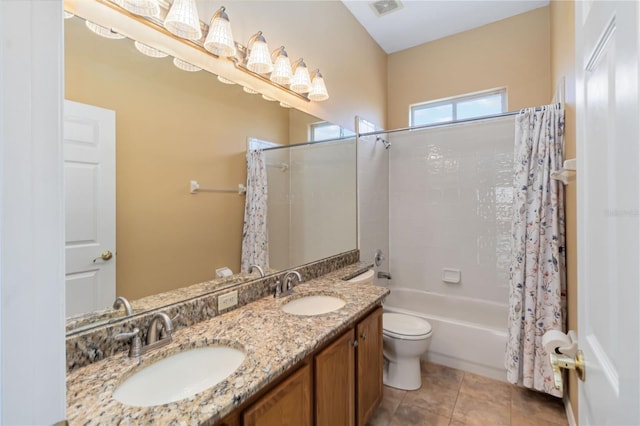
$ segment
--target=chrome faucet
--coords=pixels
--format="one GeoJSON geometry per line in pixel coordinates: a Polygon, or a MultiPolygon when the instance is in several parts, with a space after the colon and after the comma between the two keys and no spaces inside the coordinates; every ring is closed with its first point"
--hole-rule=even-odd
{"type": "Polygon", "coordinates": [[[392,279],[391,274],[388,272],[383,272],[379,271],[377,274],[377,277],[380,279],[384,278],[385,279],[392,279]]]}
{"type": "Polygon", "coordinates": [[[147,344],[144,348],[154,349],[149,347],[152,345],[156,345],[156,347],[170,343],[172,339],[173,324],[171,318],[165,313],[161,312],[154,315],[149,326],[147,333],[147,344]],[[161,334],[158,334],[158,327],[162,325],[161,334]]]}
{"type": "Polygon", "coordinates": [[[161,313],[154,314],[148,328],[147,333],[147,343],[144,347],[141,342],[140,331],[137,327],[132,332],[126,333],[121,333],[115,336],[115,340],[122,340],[131,339],[131,345],[129,351],[129,357],[137,357],[145,354],[154,349],[162,347],[172,342],[173,322],[180,316],[178,315],[172,319],[165,313],[161,313]],[[157,332],[160,326],[160,333],[157,332]]]}
{"type": "Polygon", "coordinates": [[[265,276],[264,270],[258,265],[254,264],[251,264],[249,268],[249,273],[252,273],[254,269],[257,269],[260,274],[260,276],[261,278],[265,276]]]}
{"type": "Polygon", "coordinates": [[[289,295],[293,289],[293,277],[295,276],[298,280],[299,283],[304,281],[303,280],[300,273],[294,270],[292,270],[285,273],[281,281],[278,279],[276,282],[275,294],[274,297],[278,298],[289,295]]]}
{"type": "Polygon", "coordinates": [[[131,316],[133,315],[133,311],[132,307],[130,303],[125,297],[121,296],[120,296],[115,299],[115,300],[113,304],[113,309],[118,310],[122,306],[124,307],[125,311],[125,316],[131,316]]]}
{"type": "Polygon", "coordinates": [[[293,270],[286,272],[283,278],[282,289],[283,294],[288,295],[293,291],[293,280],[295,276],[299,283],[303,282],[301,275],[298,271],[293,270]]]}

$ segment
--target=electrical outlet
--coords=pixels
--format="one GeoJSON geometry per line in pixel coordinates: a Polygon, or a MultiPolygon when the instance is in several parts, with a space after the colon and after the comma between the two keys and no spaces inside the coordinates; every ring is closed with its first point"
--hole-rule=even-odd
{"type": "Polygon", "coordinates": [[[218,296],[218,311],[221,311],[237,305],[238,303],[238,291],[234,289],[234,291],[218,296]]]}

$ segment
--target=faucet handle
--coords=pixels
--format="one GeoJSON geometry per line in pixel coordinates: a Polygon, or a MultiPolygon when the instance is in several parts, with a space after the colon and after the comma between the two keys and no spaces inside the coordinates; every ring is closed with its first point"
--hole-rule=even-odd
{"type": "Polygon", "coordinates": [[[140,355],[142,346],[140,335],[140,328],[134,328],[133,332],[125,333],[120,333],[115,336],[115,340],[119,341],[124,340],[132,339],[129,351],[129,357],[137,357],[140,355]]]}

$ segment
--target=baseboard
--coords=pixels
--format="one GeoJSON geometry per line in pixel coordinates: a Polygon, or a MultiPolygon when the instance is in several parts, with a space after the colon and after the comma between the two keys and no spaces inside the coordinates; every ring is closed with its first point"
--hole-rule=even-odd
{"type": "Polygon", "coordinates": [[[563,399],[564,404],[565,408],[565,412],[567,417],[568,423],[569,426],[577,426],[577,424],[573,411],[572,406],[568,397],[568,392],[565,392],[563,399]]]}

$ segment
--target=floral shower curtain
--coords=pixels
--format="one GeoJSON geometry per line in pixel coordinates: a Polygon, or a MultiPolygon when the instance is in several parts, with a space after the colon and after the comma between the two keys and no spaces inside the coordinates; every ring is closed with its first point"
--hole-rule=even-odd
{"type": "Polygon", "coordinates": [[[563,105],[556,104],[538,108],[523,109],[516,117],[514,192],[509,298],[508,338],[505,360],[508,381],[556,396],[563,396],[554,386],[552,369],[547,354],[542,346],[542,335],[549,330],[565,330],[565,294],[566,290],[565,255],[564,189],[560,181],[551,179],[551,172],[562,167],[564,112],[563,105]]]}
{"type": "Polygon", "coordinates": [[[248,272],[250,265],[256,264],[266,270],[269,266],[267,219],[267,183],[266,156],[263,150],[247,151],[247,187],[245,204],[244,223],[242,241],[241,272],[248,272]]]}

